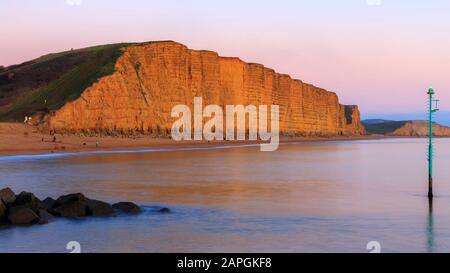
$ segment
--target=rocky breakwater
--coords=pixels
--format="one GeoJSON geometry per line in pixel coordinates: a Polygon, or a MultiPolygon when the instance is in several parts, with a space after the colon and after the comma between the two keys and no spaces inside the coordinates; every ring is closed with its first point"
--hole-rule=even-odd
{"type": "MultiPolygon", "coordinates": [[[[9,188],[0,190],[0,225],[21,225],[46,224],[53,219],[58,217],[71,218],[90,217],[88,216],[108,217],[113,216],[119,213],[140,213],[144,210],[134,203],[128,202],[121,202],[111,205],[105,202],[87,198],[83,194],[79,193],[64,195],[56,199],[49,197],[41,201],[33,193],[27,192],[22,192],[17,195],[9,188]]],[[[161,208],[159,212],[170,212],[169,208],[161,208]]]]}
{"type": "Polygon", "coordinates": [[[227,105],[279,105],[280,115],[280,132],[285,135],[314,136],[360,135],[366,132],[360,122],[360,114],[357,106],[348,106],[340,104],[336,94],[292,78],[288,75],[276,73],[273,69],[267,68],[260,64],[246,63],[238,58],[220,57],[216,52],[200,50],[192,50],[181,44],[169,41],[127,45],[122,48],[123,53],[115,63],[115,71],[110,75],[99,78],[93,85],[84,90],[78,98],[66,104],[44,118],[43,124],[53,130],[61,132],[88,132],[118,134],[138,133],[161,136],[168,136],[175,120],[171,116],[171,110],[175,105],[182,104],[192,107],[194,97],[202,97],[204,105],[216,104],[224,108],[227,105]]]}

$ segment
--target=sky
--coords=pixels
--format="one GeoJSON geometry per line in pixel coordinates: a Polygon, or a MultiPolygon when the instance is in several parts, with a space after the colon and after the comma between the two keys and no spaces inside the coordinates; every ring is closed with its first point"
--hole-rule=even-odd
{"type": "Polygon", "coordinates": [[[342,104],[358,104],[364,117],[391,116],[407,113],[417,114],[426,111],[426,89],[431,85],[435,88],[443,111],[450,111],[450,15],[450,1],[443,0],[244,0],[5,0],[0,0],[0,18],[2,22],[2,31],[0,37],[0,66],[20,63],[49,53],[101,44],[124,42],[138,42],[158,40],[174,40],[194,49],[205,49],[217,51],[221,56],[236,56],[245,61],[260,63],[279,72],[337,93],[342,104]]]}

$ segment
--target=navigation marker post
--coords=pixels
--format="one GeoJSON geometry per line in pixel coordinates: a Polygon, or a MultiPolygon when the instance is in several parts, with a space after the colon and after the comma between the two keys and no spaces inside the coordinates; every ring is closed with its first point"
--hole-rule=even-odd
{"type": "Polygon", "coordinates": [[[433,99],[433,95],[435,94],[433,87],[429,87],[427,94],[429,95],[429,135],[428,156],[428,172],[429,176],[428,189],[428,196],[431,200],[433,197],[433,187],[432,189],[433,183],[433,152],[434,154],[433,145],[433,127],[434,121],[433,123],[434,113],[438,111],[439,111],[438,106],[438,104],[439,100],[437,100],[433,99]],[[434,106],[432,105],[435,104],[434,106]]]}

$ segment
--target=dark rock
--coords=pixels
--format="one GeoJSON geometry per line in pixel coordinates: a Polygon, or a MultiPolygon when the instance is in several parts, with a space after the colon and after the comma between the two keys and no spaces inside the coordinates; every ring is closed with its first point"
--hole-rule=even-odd
{"type": "Polygon", "coordinates": [[[9,205],[13,204],[16,199],[15,193],[9,188],[5,188],[1,190],[0,191],[0,201],[1,199],[4,203],[4,204],[8,206],[9,205]]]}
{"type": "Polygon", "coordinates": [[[99,216],[108,216],[113,215],[114,211],[111,205],[105,202],[99,201],[100,200],[95,200],[87,199],[86,203],[87,205],[87,213],[88,215],[99,216]]]}
{"type": "Polygon", "coordinates": [[[142,208],[141,208],[137,205],[131,202],[120,202],[112,205],[113,208],[117,210],[119,210],[126,213],[138,213],[142,212],[142,208]]]}
{"type": "Polygon", "coordinates": [[[6,222],[6,218],[7,208],[5,204],[4,204],[2,200],[0,200],[0,224],[4,223],[6,222]]]}
{"type": "Polygon", "coordinates": [[[52,199],[54,198],[48,197],[47,198],[42,201],[42,202],[45,206],[47,210],[48,210],[54,207],[56,202],[56,200],[52,199]]]}
{"type": "Polygon", "coordinates": [[[41,201],[32,193],[28,192],[21,192],[20,194],[16,196],[16,200],[13,204],[14,207],[23,206],[24,206],[31,209],[32,210],[36,213],[38,213],[39,209],[45,209],[45,207],[41,201]]]}
{"type": "Polygon", "coordinates": [[[164,207],[164,208],[159,209],[159,212],[164,213],[169,213],[172,211],[168,208],[164,207]]]}
{"type": "Polygon", "coordinates": [[[41,224],[45,224],[49,223],[50,220],[54,218],[54,216],[49,213],[45,210],[41,210],[43,209],[39,210],[39,222],[37,223],[41,224]]]}
{"type": "Polygon", "coordinates": [[[71,218],[82,217],[86,216],[87,208],[86,201],[67,201],[61,205],[49,211],[53,214],[57,216],[66,217],[71,218]]]}
{"type": "Polygon", "coordinates": [[[74,193],[76,194],[71,194],[60,196],[56,201],[53,207],[55,207],[55,208],[67,203],[76,201],[80,201],[84,202],[86,201],[86,197],[83,194],[79,193],[74,193]]]}
{"type": "Polygon", "coordinates": [[[11,207],[10,210],[8,219],[11,224],[16,225],[27,225],[31,224],[36,223],[40,220],[38,216],[33,210],[28,207],[24,206],[20,206],[18,207],[11,207]]]}
{"type": "MultiPolygon", "coordinates": [[[[117,203],[112,206],[106,202],[86,198],[83,194],[79,193],[64,195],[55,200],[49,196],[43,201],[39,200],[33,193],[22,191],[17,197],[8,187],[0,191],[0,224],[24,225],[37,223],[42,224],[47,224],[55,216],[71,218],[90,216],[114,216],[115,209],[125,213],[139,213],[143,211],[138,205],[130,202],[123,202],[117,203]]],[[[159,212],[170,212],[169,208],[161,208],[159,212]]]]}

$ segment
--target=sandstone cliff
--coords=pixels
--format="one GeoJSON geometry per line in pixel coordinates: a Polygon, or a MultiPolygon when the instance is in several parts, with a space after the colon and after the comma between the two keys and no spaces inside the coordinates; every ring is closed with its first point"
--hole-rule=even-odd
{"type": "Polygon", "coordinates": [[[178,104],[192,105],[194,96],[202,96],[204,105],[217,104],[223,107],[229,104],[258,105],[263,104],[268,105],[275,104],[280,106],[280,131],[285,134],[306,135],[357,135],[366,133],[361,123],[358,107],[340,105],[336,94],[276,72],[259,64],[246,63],[237,58],[220,57],[216,52],[192,50],[181,44],[169,41],[129,45],[123,48],[123,54],[115,62],[115,72],[110,75],[102,77],[94,84],[82,92],[78,99],[69,102],[46,118],[47,125],[58,131],[91,131],[108,133],[123,132],[139,132],[158,135],[167,135],[174,121],[170,115],[172,107],[178,104]]]}

